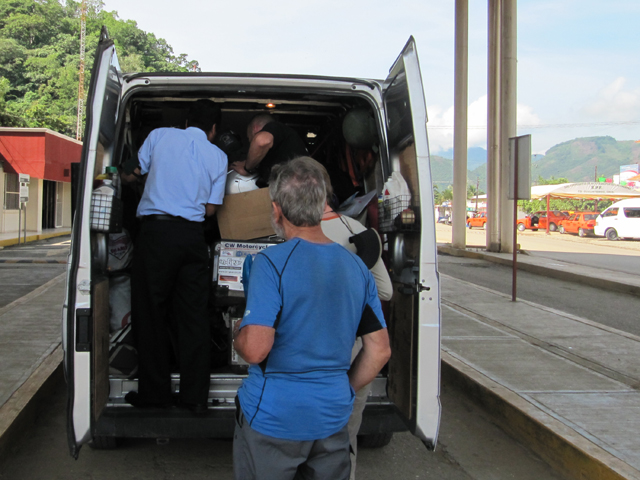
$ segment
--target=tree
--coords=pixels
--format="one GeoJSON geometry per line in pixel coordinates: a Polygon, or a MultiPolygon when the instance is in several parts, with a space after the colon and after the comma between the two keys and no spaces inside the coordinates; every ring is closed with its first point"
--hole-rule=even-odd
{"type": "MultiPolygon", "coordinates": [[[[80,39],[80,1],[65,0],[0,0],[0,126],[46,127],[67,135],[74,136],[76,126],[80,39]]],[[[86,66],[90,69],[103,24],[107,27],[110,36],[114,41],[123,72],[148,72],[163,71],[170,72],[199,70],[198,62],[187,58],[186,54],[175,55],[171,46],[163,39],[156,38],[154,34],[142,31],[133,20],[124,21],[118,18],[117,12],[105,12],[101,0],[87,0],[86,47],[86,66]]],[[[85,76],[85,91],[88,91],[90,75],[85,76]]]]}

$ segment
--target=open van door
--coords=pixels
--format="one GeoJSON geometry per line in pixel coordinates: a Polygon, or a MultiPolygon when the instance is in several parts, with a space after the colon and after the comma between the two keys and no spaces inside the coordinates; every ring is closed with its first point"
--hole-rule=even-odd
{"type": "Polygon", "coordinates": [[[106,234],[90,234],[90,208],[94,178],[104,172],[104,167],[111,164],[122,79],[113,41],[109,39],[107,31],[103,26],[95,58],[87,101],[86,124],[76,201],[77,205],[73,225],[71,249],[68,262],[66,299],[63,311],[63,328],[64,366],[68,389],[67,418],[67,435],[71,455],[76,459],[81,445],[91,440],[91,426],[101,412],[108,398],[108,348],[109,344],[108,315],[108,280],[96,273],[96,266],[106,260],[106,234]],[[101,253],[103,259],[95,258],[96,253],[101,253]]]}
{"type": "Polygon", "coordinates": [[[420,438],[429,449],[435,448],[440,420],[440,295],[435,234],[434,206],[426,125],[427,117],[421,76],[415,42],[412,36],[392,67],[383,87],[383,93],[391,172],[399,171],[407,182],[412,194],[410,204],[415,213],[416,222],[412,229],[392,226],[388,235],[395,293],[391,303],[391,318],[389,324],[393,355],[389,363],[388,395],[397,407],[412,433],[420,438]]]}

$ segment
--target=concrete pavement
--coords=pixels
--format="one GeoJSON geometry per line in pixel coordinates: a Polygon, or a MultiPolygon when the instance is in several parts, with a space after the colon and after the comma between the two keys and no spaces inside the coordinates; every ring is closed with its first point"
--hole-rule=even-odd
{"type": "MultiPolygon", "coordinates": [[[[640,366],[640,338],[561,311],[524,301],[512,303],[509,297],[491,290],[442,275],[442,374],[445,379],[460,386],[495,417],[503,428],[534,450],[557,470],[570,478],[589,479],[640,479],[640,366]]],[[[0,332],[3,344],[0,353],[3,368],[0,374],[0,457],[23,430],[38,397],[60,373],[60,310],[63,299],[64,282],[61,274],[24,297],[0,309],[0,332]]],[[[563,276],[568,267],[555,260],[541,266],[537,257],[522,255],[519,261],[524,264],[527,259],[546,276],[563,276]]],[[[616,272],[610,280],[627,286],[630,292],[640,285],[636,276],[616,272]]],[[[603,276],[601,270],[583,266],[574,279],[586,283],[603,276]]],[[[440,247],[450,253],[501,259],[501,255],[489,255],[477,249],[455,252],[445,245],[440,247]]]]}

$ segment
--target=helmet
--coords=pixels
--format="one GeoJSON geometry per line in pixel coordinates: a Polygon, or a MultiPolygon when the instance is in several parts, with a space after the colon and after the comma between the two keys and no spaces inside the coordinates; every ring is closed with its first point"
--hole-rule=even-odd
{"type": "Polygon", "coordinates": [[[256,173],[246,176],[240,174],[234,170],[228,172],[225,191],[226,195],[247,192],[258,189],[256,182],[258,179],[258,174],[256,173]]]}
{"type": "Polygon", "coordinates": [[[377,142],[377,135],[374,117],[370,109],[358,107],[351,110],[346,114],[342,124],[342,129],[344,137],[348,145],[355,148],[372,148],[377,142]]]}
{"type": "Polygon", "coordinates": [[[239,135],[231,130],[223,132],[217,138],[215,143],[224,153],[228,155],[237,151],[242,148],[242,141],[239,135]]]}

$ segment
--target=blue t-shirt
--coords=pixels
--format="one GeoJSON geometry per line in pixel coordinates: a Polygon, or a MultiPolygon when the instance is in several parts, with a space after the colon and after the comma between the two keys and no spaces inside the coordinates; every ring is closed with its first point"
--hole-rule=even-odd
{"type": "Polygon", "coordinates": [[[174,128],[158,128],[151,132],[140,149],[138,155],[142,175],[149,173],[143,195],[137,210],[137,216],[156,215],[165,214],[182,217],[190,221],[203,222],[206,203],[218,205],[222,204],[225,190],[227,167],[227,157],[219,148],[209,142],[205,133],[200,128],[190,127],[185,130],[174,128]]]}
{"type": "Polygon", "coordinates": [[[350,367],[351,353],[357,332],[363,333],[362,325],[367,323],[364,334],[386,327],[373,277],[361,260],[338,243],[318,244],[295,238],[282,244],[268,248],[257,255],[251,269],[247,305],[241,326],[258,325],[276,328],[274,343],[265,363],[249,366],[249,374],[238,391],[239,400],[246,419],[256,431],[273,437],[292,440],[315,440],[325,438],[339,431],[348,422],[355,394],[349,383],[347,373],[350,367]]]}

